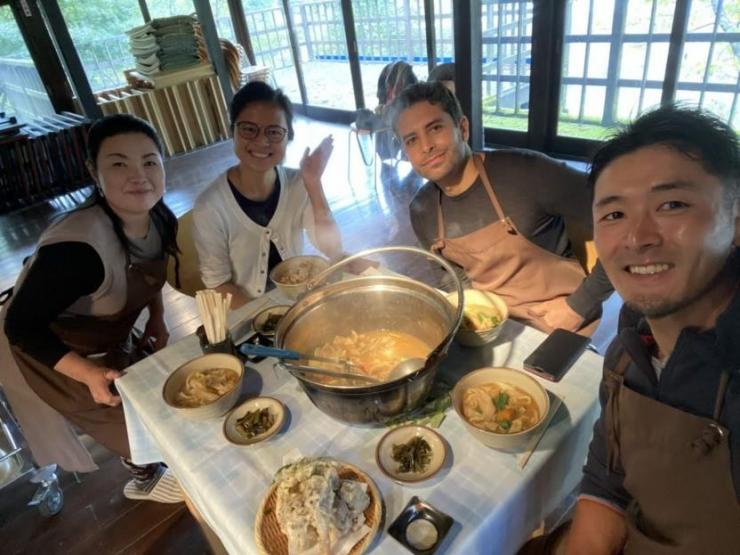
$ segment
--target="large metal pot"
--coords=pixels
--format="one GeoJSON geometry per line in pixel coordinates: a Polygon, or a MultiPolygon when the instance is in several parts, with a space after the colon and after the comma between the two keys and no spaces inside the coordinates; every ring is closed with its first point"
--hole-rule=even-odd
{"type": "Polygon", "coordinates": [[[276,330],[276,344],[279,347],[308,353],[339,335],[348,335],[352,329],[359,333],[382,329],[407,333],[416,337],[434,347],[423,368],[403,378],[380,384],[367,386],[329,385],[314,381],[308,373],[292,372],[308,396],[320,410],[339,420],[351,423],[380,423],[388,418],[416,408],[428,393],[434,380],[438,363],[445,355],[462,319],[462,303],[454,308],[439,291],[423,283],[404,276],[392,275],[359,276],[311,288],[312,284],[321,284],[340,269],[354,260],[376,254],[392,252],[403,252],[423,256],[441,265],[455,280],[458,295],[462,298],[463,288],[458,276],[448,262],[438,256],[414,247],[385,247],[364,251],[339,262],[312,280],[309,291],[282,318],[276,330]]]}

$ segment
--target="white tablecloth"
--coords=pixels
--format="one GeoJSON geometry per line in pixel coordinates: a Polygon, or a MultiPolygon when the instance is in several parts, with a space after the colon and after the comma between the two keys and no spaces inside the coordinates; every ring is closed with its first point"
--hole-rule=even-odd
{"type": "MultiPolygon", "coordinates": [[[[296,380],[275,370],[270,359],[248,366],[242,399],[259,394],[270,395],[280,399],[289,409],[289,418],[282,432],[267,442],[246,448],[229,444],[222,434],[223,418],[200,422],[185,421],[163,403],[161,396],[162,385],[171,370],[201,354],[197,339],[193,335],[132,366],[116,384],[123,400],[133,461],[138,464],[164,460],[171,468],[198,509],[231,554],[256,552],[253,533],[256,510],[284,456],[300,451],[303,456],[330,456],[353,463],[367,472],[377,483],[386,505],[385,527],[371,549],[373,553],[400,553],[404,550],[386,530],[412,496],[417,495],[457,521],[441,548],[445,553],[514,553],[537,525],[577,485],[598,410],[597,392],[603,358],[590,351],[583,354],[559,384],[541,380],[541,384],[565,400],[523,471],[518,469],[516,455],[501,453],[483,446],[467,432],[452,408],[439,430],[451,447],[451,459],[435,478],[417,486],[402,486],[386,478],[375,465],[374,449],[385,430],[344,425],[317,410],[302,391],[296,380]]],[[[440,368],[441,375],[451,378],[484,366],[506,366],[521,368],[522,360],[546,337],[543,333],[510,321],[491,348],[463,349],[454,345],[440,368]]],[[[253,315],[264,299],[249,304],[232,315],[232,323],[253,315]]],[[[271,292],[272,304],[280,304],[278,294],[271,292]]]]}

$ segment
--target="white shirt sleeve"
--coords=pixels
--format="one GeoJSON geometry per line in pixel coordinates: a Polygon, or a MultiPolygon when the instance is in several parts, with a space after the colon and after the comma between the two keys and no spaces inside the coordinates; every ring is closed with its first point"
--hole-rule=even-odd
{"type": "Polygon", "coordinates": [[[207,288],[214,288],[232,280],[232,271],[229,253],[227,230],[218,211],[213,209],[208,203],[206,199],[199,199],[194,208],[193,221],[193,237],[198,256],[201,279],[207,288]]]}

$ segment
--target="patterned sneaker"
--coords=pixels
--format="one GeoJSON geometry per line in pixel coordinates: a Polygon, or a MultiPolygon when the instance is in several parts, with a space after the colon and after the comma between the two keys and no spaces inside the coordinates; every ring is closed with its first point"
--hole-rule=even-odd
{"type": "Polygon", "coordinates": [[[153,501],[163,503],[178,503],[184,501],[184,494],[176,478],[169,468],[161,465],[153,476],[147,480],[131,479],[124,487],[123,493],[126,498],[134,500],[142,500],[153,501]]]}

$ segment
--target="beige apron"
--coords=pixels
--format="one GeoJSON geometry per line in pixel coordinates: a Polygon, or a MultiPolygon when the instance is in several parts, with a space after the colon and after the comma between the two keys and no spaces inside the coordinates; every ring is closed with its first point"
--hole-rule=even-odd
{"type": "Polygon", "coordinates": [[[585,277],[585,273],[577,260],[557,255],[534,244],[518,231],[512,220],[505,214],[496,196],[481,157],[472,155],[480,177],[499,220],[464,236],[453,238],[446,238],[440,191],[437,205],[438,237],[431,250],[439,252],[447,259],[461,266],[471,280],[475,288],[493,292],[502,297],[509,307],[510,315],[543,331],[553,331],[541,319],[533,317],[530,311],[542,303],[560,297],[568,297],[579,287],[585,277]]]}
{"type": "MultiPolygon", "coordinates": [[[[72,350],[83,356],[105,353],[98,359],[102,365],[121,371],[136,360],[137,353],[131,339],[131,332],[136,321],[141,312],[161,290],[165,280],[166,270],[166,259],[157,261],[127,264],[127,286],[126,303],[122,310],[110,316],[62,316],[52,323],[52,331],[72,350]]],[[[122,406],[112,407],[96,404],[93,399],[87,386],[64,375],[42,364],[15,346],[11,346],[11,351],[27,383],[40,398],[101,444],[123,457],[129,458],[129,448],[124,416],[122,406]]]]}
{"type": "Polygon", "coordinates": [[[730,375],[725,371],[718,387],[713,418],[699,417],[637,393],[624,385],[624,374],[630,362],[629,354],[623,353],[615,369],[607,372],[609,395],[605,410],[609,450],[609,469],[614,470],[618,460],[625,473],[624,486],[633,499],[626,513],[627,537],[624,554],[688,554],[737,555],[740,551],[740,503],[735,492],[731,469],[728,430],[718,423],[730,375]]]}

